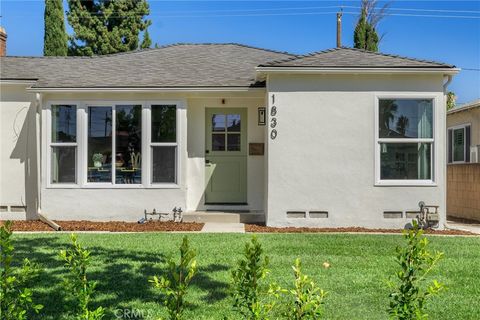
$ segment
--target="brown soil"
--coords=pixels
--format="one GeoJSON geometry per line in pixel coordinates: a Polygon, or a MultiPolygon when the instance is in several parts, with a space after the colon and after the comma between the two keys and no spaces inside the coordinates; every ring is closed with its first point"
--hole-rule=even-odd
{"type": "MultiPolygon", "coordinates": [[[[311,228],[301,227],[303,228],[289,227],[280,228],[272,227],[268,227],[263,225],[253,224],[245,224],[245,231],[253,233],[402,233],[402,229],[372,229],[357,227],[335,228],[311,228]]],[[[424,234],[447,235],[474,235],[476,234],[464,231],[454,230],[439,230],[427,229],[424,234]]]]}
{"type": "MultiPolygon", "coordinates": [[[[142,232],[165,231],[199,231],[203,228],[203,223],[183,223],[151,221],[143,224],[132,222],[113,221],[109,222],[79,221],[54,221],[61,226],[63,231],[98,231],[121,232],[142,232]]],[[[51,227],[40,221],[14,221],[12,227],[13,231],[54,231],[51,227]]],[[[4,225],[4,221],[0,221],[0,225],[4,225]]]]}

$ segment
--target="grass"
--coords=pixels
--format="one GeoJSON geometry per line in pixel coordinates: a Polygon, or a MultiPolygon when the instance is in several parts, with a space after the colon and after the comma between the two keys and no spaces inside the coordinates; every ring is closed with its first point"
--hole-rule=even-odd
{"type": "MultiPolygon", "coordinates": [[[[327,319],[387,319],[388,293],[384,280],[395,271],[394,248],[404,240],[397,235],[305,234],[260,234],[259,238],[271,260],[271,272],[270,279],[286,287],[292,282],[292,265],[296,257],[301,257],[305,273],[311,276],[328,294],[325,307],[327,319]],[[332,266],[325,270],[321,264],[327,260],[332,266]]],[[[92,264],[89,278],[98,281],[94,304],[107,307],[107,319],[133,318],[130,309],[137,313],[137,319],[155,319],[165,315],[158,292],[147,283],[148,276],[162,273],[165,258],[172,254],[177,255],[177,249],[181,242],[182,234],[154,233],[135,234],[78,234],[79,242],[92,251],[92,264]]],[[[240,319],[232,310],[228,290],[231,268],[240,256],[245,242],[250,239],[250,235],[234,234],[189,234],[191,243],[198,253],[199,273],[193,281],[187,299],[190,303],[185,319],[222,319],[227,316],[231,319],[240,319]]],[[[449,289],[428,303],[428,312],[431,319],[480,319],[480,309],[477,304],[480,294],[480,237],[451,237],[431,236],[432,248],[446,252],[444,257],[432,276],[445,283],[449,289]]],[[[65,296],[62,281],[66,272],[57,253],[69,243],[69,234],[14,234],[14,244],[19,258],[27,257],[43,266],[45,271],[35,284],[34,291],[36,301],[44,305],[40,319],[68,319],[69,298],[65,296]]]]}

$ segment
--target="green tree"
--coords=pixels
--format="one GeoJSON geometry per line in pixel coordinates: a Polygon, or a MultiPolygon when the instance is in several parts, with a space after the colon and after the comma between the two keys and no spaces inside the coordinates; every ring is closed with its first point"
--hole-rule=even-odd
{"type": "Polygon", "coordinates": [[[377,0],[362,0],[361,9],[361,13],[354,32],[354,47],[360,49],[377,52],[379,43],[382,38],[378,36],[377,29],[377,25],[386,14],[390,3],[387,3],[377,10],[377,0]]]}
{"type": "Polygon", "coordinates": [[[151,47],[152,43],[149,33],[147,28],[144,33],[143,40],[140,47],[142,48],[140,49],[146,49],[151,47]]]}
{"type": "Polygon", "coordinates": [[[67,13],[67,19],[73,30],[73,34],[69,38],[69,55],[91,56],[95,54],[99,55],[130,51],[135,50],[139,48],[139,34],[147,29],[151,22],[144,17],[150,13],[149,6],[146,0],[119,0],[115,1],[107,0],[68,0],[69,10],[67,13]]]}
{"type": "Polygon", "coordinates": [[[450,91],[447,94],[447,111],[453,109],[456,105],[456,97],[454,92],[450,91]]]}
{"type": "Polygon", "coordinates": [[[63,5],[62,0],[45,0],[44,25],[45,23],[44,34],[44,56],[67,56],[67,42],[68,38],[65,29],[63,5]]]}

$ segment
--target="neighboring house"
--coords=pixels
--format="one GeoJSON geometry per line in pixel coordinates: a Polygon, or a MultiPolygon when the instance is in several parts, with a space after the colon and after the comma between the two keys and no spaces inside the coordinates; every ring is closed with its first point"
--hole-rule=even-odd
{"type": "Polygon", "coordinates": [[[447,141],[448,145],[447,194],[447,214],[452,217],[457,218],[480,221],[480,99],[457,107],[447,112],[447,141]]]}
{"type": "Polygon", "coordinates": [[[1,201],[4,211],[26,205],[27,218],[33,218],[39,207],[50,219],[69,220],[136,220],[142,217],[144,209],[170,213],[174,207],[190,213],[220,211],[245,211],[245,218],[256,216],[272,226],[298,226],[402,228],[418,209],[419,200],[439,207],[442,228],[445,218],[445,161],[445,88],[458,69],[451,65],[347,48],[338,48],[301,56],[235,44],[177,44],[149,50],[95,57],[1,57],[1,201]]]}

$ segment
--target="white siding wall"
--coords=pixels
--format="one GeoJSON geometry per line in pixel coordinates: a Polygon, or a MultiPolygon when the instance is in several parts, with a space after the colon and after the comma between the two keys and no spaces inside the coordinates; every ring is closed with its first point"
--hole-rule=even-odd
{"type": "Polygon", "coordinates": [[[368,76],[314,75],[310,76],[270,75],[268,88],[270,108],[273,94],[275,98],[278,137],[274,140],[268,139],[268,177],[267,224],[274,226],[288,225],[337,227],[342,226],[383,227],[403,227],[408,219],[383,219],[383,211],[418,210],[418,202],[422,200],[428,204],[439,205],[442,220],[445,216],[445,109],[441,76],[368,76]],[[435,180],[438,186],[422,187],[397,187],[375,186],[375,94],[397,93],[404,95],[424,93],[435,97],[436,106],[435,115],[436,126],[435,137],[435,180]],[[329,218],[305,219],[286,219],[286,211],[329,211],[329,218]]]}
{"type": "Polygon", "coordinates": [[[36,109],[34,101],[34,95],[25,93],[25,85],[8,85],[2,84],[0,87],[0,139],[0,206],[10,206],[27,207],[27,215],[23,212],[16,212],[10,213],[4,212],[0,212],[0,219],[19,219],[32,218],[35,216],[37,196],[36,137],[36,109]]]}

